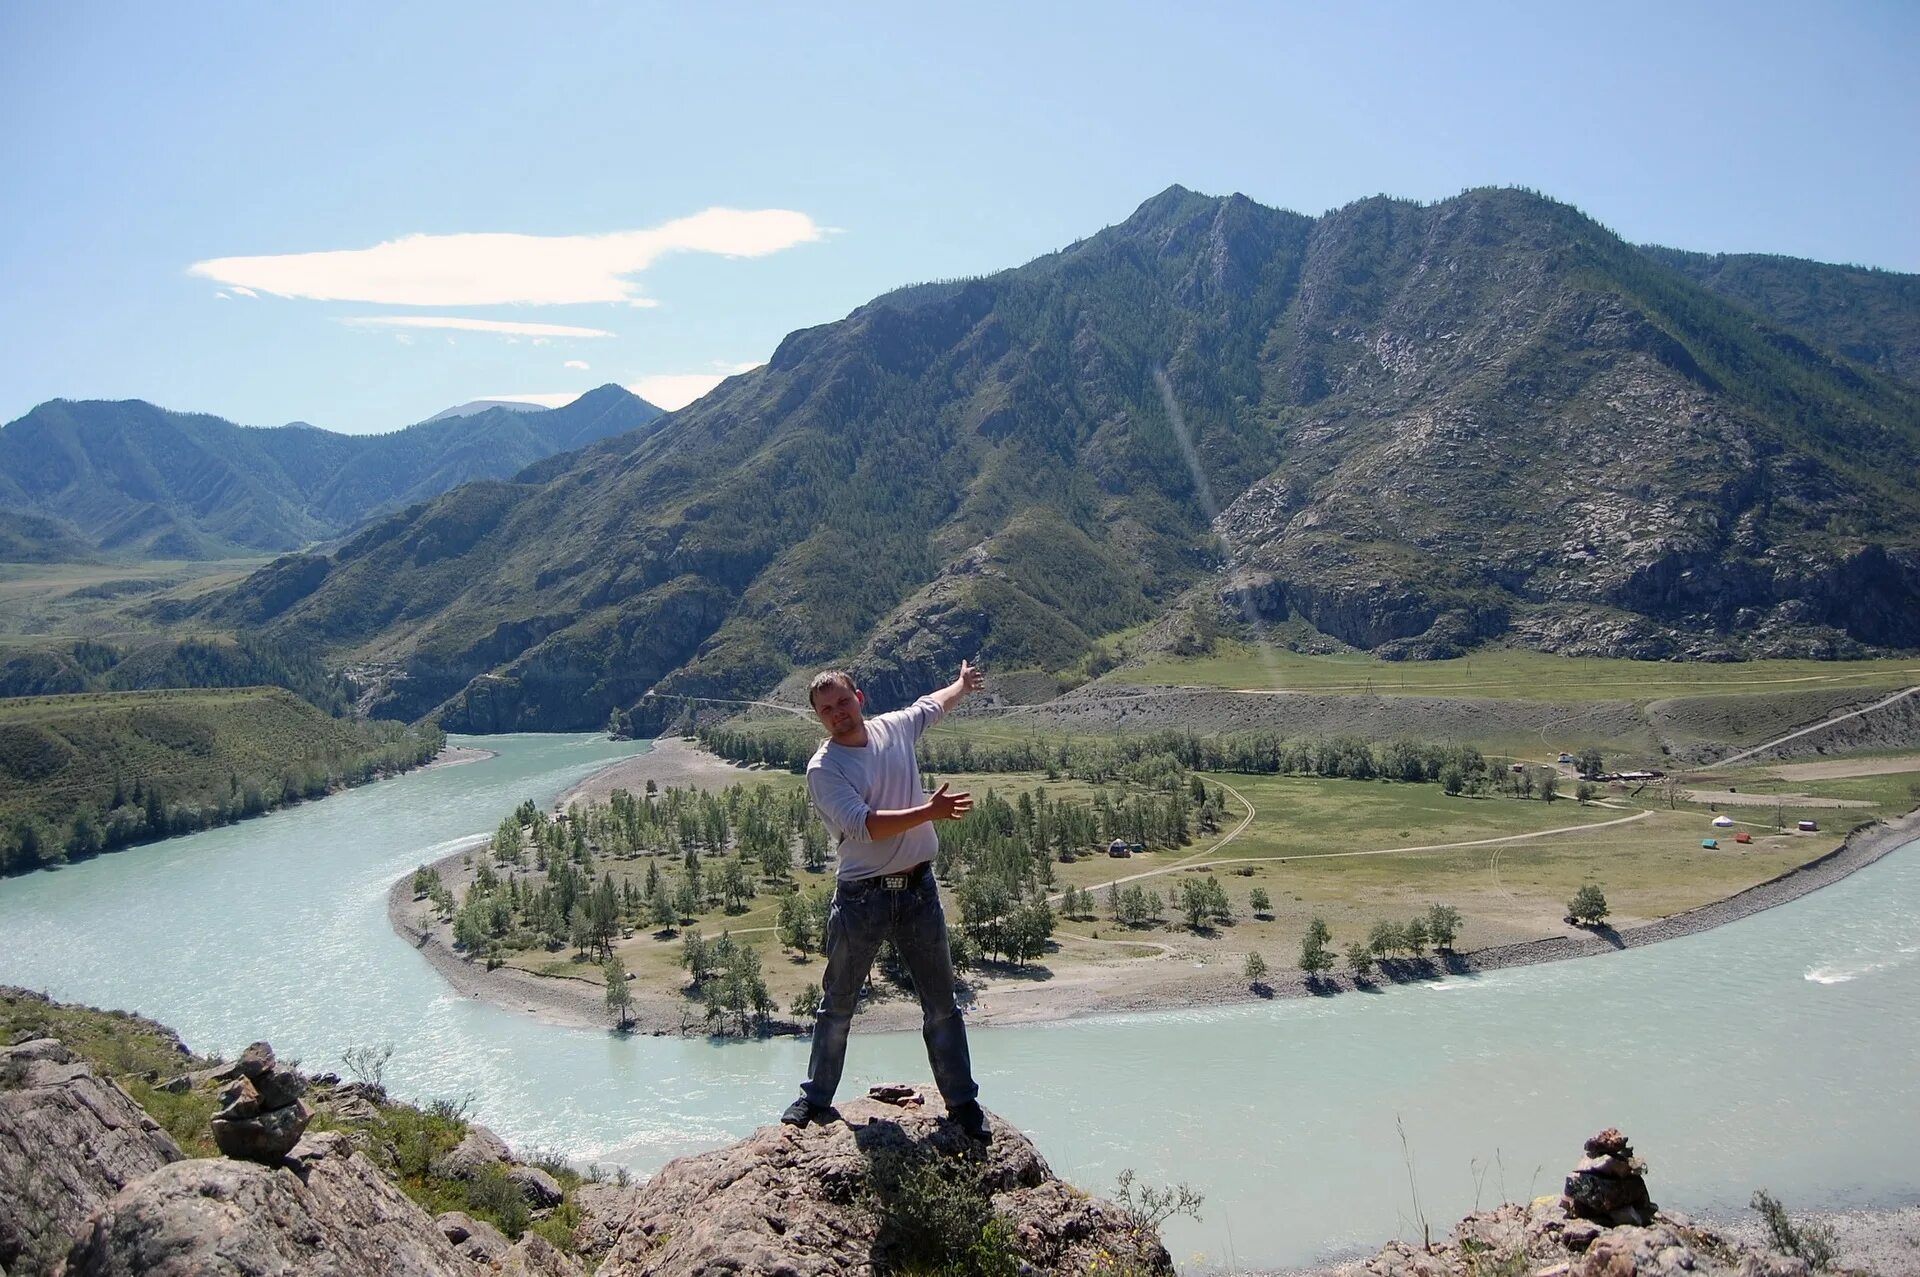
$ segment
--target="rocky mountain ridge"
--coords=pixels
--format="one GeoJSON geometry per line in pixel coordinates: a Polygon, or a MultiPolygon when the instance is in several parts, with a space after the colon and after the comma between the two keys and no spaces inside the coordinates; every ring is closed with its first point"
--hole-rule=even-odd
{"type": "MultiPolygon", "coordinates": [[[[375,711],[476,731],[596,727],[649,692],[749,697],[812,665],[851,662],[880,706],[896,703],[967,655],[1004,669],[1066,670],[1110,634],[1198,607],[1231,626],[1302,619],[1337,642],[1396,658],[1444,657],[1486,642],[1630,657],[1846,656],[1913,647],[1920,621],[1920,392],[1823,345],[1838,302],[1792,330],[1558,203],[1524,191],[1483,189],[1432,205],[1373,198],[1315,218],[1172,187],[1108,230],[1027,265],[984,278],[903,288],[832,323],[790,334],[764,368],[732,379],[646,436],[613,438],[531,466],[508,483],[470,485],[371,527],[330,555],[287,558],[203,607],[201,621],[266,628],[380,671],[375,711]]],[[[1882,303],[1907,323],[1905,291],[1882,303]]]]}

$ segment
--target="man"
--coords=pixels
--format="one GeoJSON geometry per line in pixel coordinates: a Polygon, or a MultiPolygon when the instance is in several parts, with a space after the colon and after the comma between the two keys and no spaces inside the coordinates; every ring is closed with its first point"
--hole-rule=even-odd
{"type": "Polygon", "coordinates": [[[944,784],[930,797],[922,787],[914,749],[921,734],[968,694],[984,685],[982,673],[964,661],[956,680],[904,709],[865,720],[865,697],[845,671],[823,671],[809,684],[810,705],[830,736],[812,756],[807,769],[808,792],[828,828],[839,840],[839,869],[825,937],[826,964],[806,1083],[780,1120],[795,1127],[837,1116],[831,1102],[840,1081],[854,1004],[882,941],[890,938],[910,974],[923,1008],[923,1034],[935,1080],[951,1119],[976,1140],[988,1139],[987,1118],[977,1101],[964,1025],[956,1004],[947,929],[931,867],[938,845],[932,821],[960,819],[972,808],[970,794],[950,794],[944,784]]]}

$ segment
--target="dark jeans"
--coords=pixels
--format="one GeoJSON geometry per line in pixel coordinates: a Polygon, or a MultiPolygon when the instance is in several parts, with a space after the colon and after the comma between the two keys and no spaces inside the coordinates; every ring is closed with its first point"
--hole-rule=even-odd
{"type": "Polygon", "coordinates": [[[876,879],[837,883],[827,926],[822,1001],[814,1026],[807,1080],[801,1094],[817,1106],[829,1106],[840,1082],[855,1002],[882,941],[890,938],[910,974],[924,1010],[923,1034],[936,1084],[949,1108],[976,1099],[978,1088],[973,1078],[964,1024],[956,1004],[947,929],[933,874],[927,871],[918,883],[901,890],[888,890],[876,879]]]}

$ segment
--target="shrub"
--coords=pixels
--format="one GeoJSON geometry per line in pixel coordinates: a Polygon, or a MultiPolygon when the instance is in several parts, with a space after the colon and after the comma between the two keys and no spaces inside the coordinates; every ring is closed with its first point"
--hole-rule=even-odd
{"type": "Polygon", "coordinates": [[[967,1162],[889,1149],[874,1156],[870,1162],[865,1205],[879,1223],[876,1248],[885,1259],[885,1269],[898,1272],[937,1272],[955,1277],[1014,1277],[1020,1270],[1009,1226],[994,1213],[990,1195],[977,1167],[967,1162]]]}

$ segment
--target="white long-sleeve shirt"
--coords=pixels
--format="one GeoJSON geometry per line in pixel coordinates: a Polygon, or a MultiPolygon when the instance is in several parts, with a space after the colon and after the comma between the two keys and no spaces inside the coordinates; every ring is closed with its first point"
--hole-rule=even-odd
{"type": "Polygon", "coordinates": [[[848,747],[827,739],[809,760],[806,776],[809,795],[827,827],[839,841],[838,878],[850,880],[904,872],[935,857],[939,841],[930,821],[898,835],[874,842],[867,833],[866,819],[873,810],[898,811],[926,803],[915,753],[916,741],[944,712],[932,696],[923,696],[909,707],[866,720],[868,743],[863,747],[848,747]]]}

